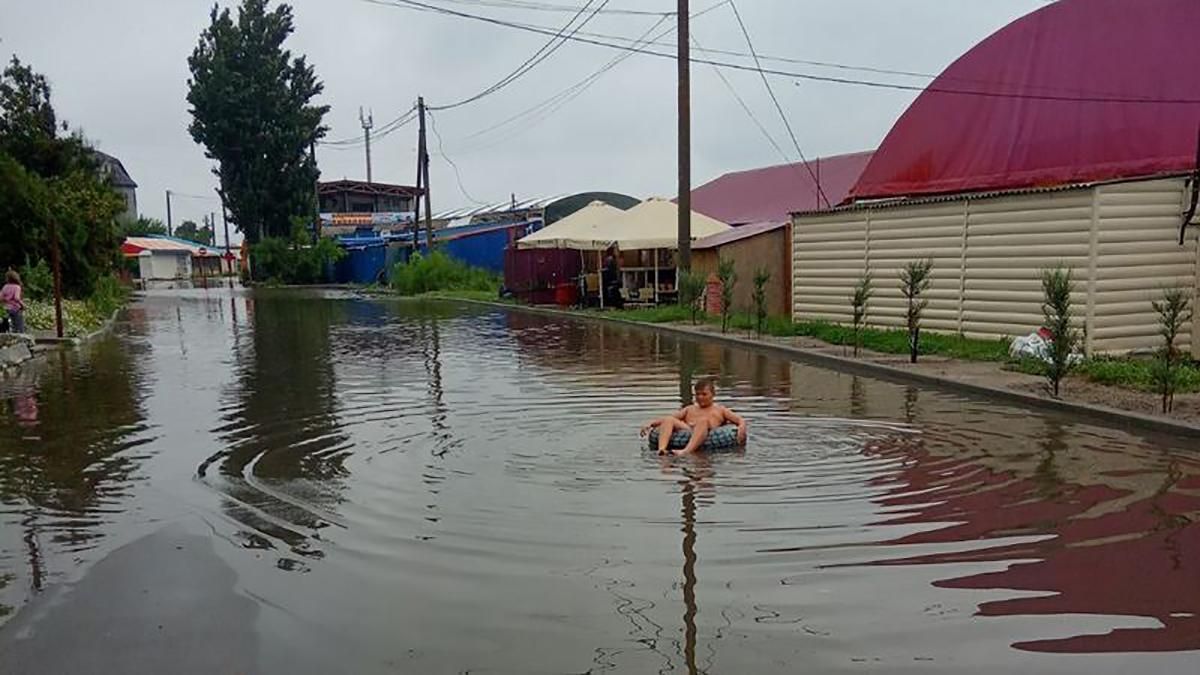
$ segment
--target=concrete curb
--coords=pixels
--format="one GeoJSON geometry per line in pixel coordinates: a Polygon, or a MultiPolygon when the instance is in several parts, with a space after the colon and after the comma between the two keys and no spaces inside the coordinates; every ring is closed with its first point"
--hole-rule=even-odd
{"type": "Polygon", "coordinates": [[[577,320],[612,323],[662,333],[709,340],[831,369],[903,383],[918,383],[953,392],[980,395],[1026,406],[1035,411],[1054,410],[1083,416],[1126,431],[1135,430],[1160,432],[1200,438],[1200,425],[1101,405],[1063,400],[1002,388],[961,381],[882,364],[823,353],[795,346],[775,344],[727,334],[713,334],[667,324],[653,324],[562,310],[466,299],[437,299],[449,302],[457,302],[577,320]]]}

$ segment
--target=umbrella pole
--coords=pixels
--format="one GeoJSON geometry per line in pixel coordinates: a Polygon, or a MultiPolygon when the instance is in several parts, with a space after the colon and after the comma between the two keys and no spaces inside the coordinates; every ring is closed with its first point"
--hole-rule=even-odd
{"type": "Polygon", "coordinates": [[[658,250],[656,247],[652,252],[654,260],[654,297],[655,305],[659,305],[659,273],[658,250]]]}
{"type": "Polygon", "coordinates": [[[598,281],[599,301],[599,305],[602,310],[604,307],[604,292],[603,261],[603,251],[597,251],[598,269],[598,281]]]}

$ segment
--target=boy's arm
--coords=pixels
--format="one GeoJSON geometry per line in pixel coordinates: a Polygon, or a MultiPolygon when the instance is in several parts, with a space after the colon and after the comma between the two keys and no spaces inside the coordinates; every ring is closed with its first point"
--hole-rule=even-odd
{"type": "Polygon", "coordinates": [[[748,423],[744,418],[728,408],[723,407],[723,411],[726,422],[737,425],[739,442],[745,443],[747,436],[747,431],[748,423]]]}
{"type": "MultiPolygon", "coordinates": [[[[656,418],[644,424],[640,432],[643,436],[649,433],[650,430],[661,425],[662,418],[656,418]]],[[[686,419],[686,408],[681,408],[672,414],[672,417],[682,420],[686,419]]]]}

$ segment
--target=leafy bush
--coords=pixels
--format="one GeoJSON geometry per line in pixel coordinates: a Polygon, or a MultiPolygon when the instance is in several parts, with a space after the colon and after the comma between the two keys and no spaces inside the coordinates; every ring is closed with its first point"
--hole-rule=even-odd
{"type": "Polygon", "coordinates": [[[1184,325],[1193,318],[1189,296],[1184,290],[1177,288],[1164,289],[1161,299],[1152,302],[1152,307],[1159,316],[1160,332],[1163,342],[1151,371],[1151,376],[1156,392],[1162,396],[1162,413],[1169,413],[1173,408],[1174,396],[1180,385],[1182,358],[1175,342],[1184,325]]]}
{"type": "Polygon", "coordinates": [[[1071,297],[1074,287],[1071,270],[1059,267],[1054,269],[1042,271],[1042,285],[1044,298],[1042,308],[1046,328],[1050,333],[1049,360],[1046,364],[1044,374],[1047,380],[1048,388],[1055,398],[1059,396],[1061,380],[1074,368],[1074,354],[1080,340],[1079,332],[1073,328],[1071,297]]]}
{"type": "Polygon", "coordinates": [[[689,271],[680,270],[678,274],[678,299],[679,305],[688,309],[690,313],[692,324],[695,325],[698,321],[706,283],[703,275],[689,271]]]}
{"type": "MultiPolygon", "coordinates": [[[[72,300],[63,300],[64,336],[69,337],[81,337],[99,329],[110,316],[100,313],[86,301],[72,300]]],[[[50,300],[27,303],[25,318],[28,330],[45,331],[55,331],[55,316],[54,303],[50,300]]]]}
{"type": "Polygon", "coordinates": [[[762,336],[765,328],[768,316],[765,287],[771,278],[771,274],[765,267],[761,267],[756,270],[753,280],[754,289],[752,295],[752,299],[754,307],[755,325],[755,330],[758,335],[762,336]]]}
{"type": "Polygon", "coordinates": [[[94,285],[93,293],[87,300],[87,304],[101,316],[106,318],[123,305],[128,297],[128,291],[117,278],[111,275],[105,275],[97,279],[94,285]]]}
{"type": "Polygon", "coordinates": [[[906,320],[909,342],[910,363],[916,363],[920,349],[920,332],[922,315],[929,301],[920,297],[930,287],[933,264],[932,258],[921,261],[913,261],[906,264],[899,274],[901,284],[900,290],[907,303],[906,320]]]}
{"type": "Polygon", "coordinates": [[[53,275],[45,260],[40,260],[35,264],[27,264],[19,270],[24,294],[28,299],[38,301],[53,298],[53,275]]]}
{"type": "Polygon", "coordinates": [[[861,347],[861,332],[868,309],[869,302],[874,292],[871,275],[868,271],[856,284],[851,297],[852,309],[852,326],[854,333],[854,341],[853,350],[854,356],[858,357],[861,347]]]}
{"type": "Polygon", "coordinates": [[[410,296],[439,291],[489,291],[493,297],[497,294],[500,286],[500,279],[493,273],[484,269],[472,267],[447,255],[443,251],[434,250],[430,255],[414,253],[407,263],[398,263],[393,269],[391,282],[392,288],[402,295],[410,296]]]}
{"type": "Polygon", "coordinates": [[[327,280],[330,267],[347,254],[332,238],[323,238],[310,245],[307,233],[299,226],[294,232],[291,240],[283,238],[267,238],[251,247],[252,272],[255,280],[276,283],[301,285],[321,283],[327,280]]]}
{"type": "Polygon", "coordinates": [[[730,319],[733,313],[733,305],[734,291],[738,277],[735,270],[735,263],[733,259],[723,258],[718,261],[718,270],[717,274],[720,282],[722,304],[721,309],[721,318],[722,332],[728,332],[730,319]]]}

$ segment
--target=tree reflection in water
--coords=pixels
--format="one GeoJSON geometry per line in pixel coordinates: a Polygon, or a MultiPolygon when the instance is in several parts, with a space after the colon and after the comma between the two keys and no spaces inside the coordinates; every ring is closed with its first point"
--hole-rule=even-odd
{"type": "Polygon", "coordinates": [[[0,382],[0,503],[0,532],[20,532],[20,543],[0,539],[0,601],[19,592],[18,580],[24,580],[29,591],[42,591],[49,578],[74,565],[83,554],[99,545],[114,514],[124,511],[142,463],[148,458],[138,448],[153,439],[144,433],[142,349],[137,343],[125,344],[110,335],[79,350],[59,352],[42,361],[29,364],[16,374],[0,382]],[[61,568],[54,558],[63,556],[61,568]]]}

